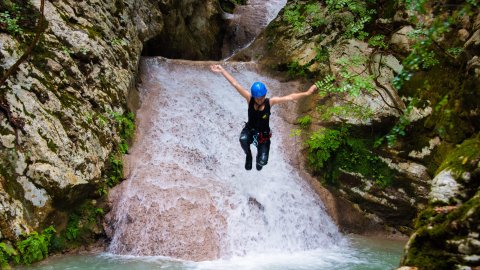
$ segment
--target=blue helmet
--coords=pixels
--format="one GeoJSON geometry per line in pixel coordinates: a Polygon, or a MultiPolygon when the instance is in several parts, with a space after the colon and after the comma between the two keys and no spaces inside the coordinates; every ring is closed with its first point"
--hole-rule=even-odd
{"type": "Polygon", "coordinates": [[[265,96],[267,92],[267,88],[266,87],[262,82],[255,82],[251,87],[251,94],[253,98],[257,98],[265,96]]]}

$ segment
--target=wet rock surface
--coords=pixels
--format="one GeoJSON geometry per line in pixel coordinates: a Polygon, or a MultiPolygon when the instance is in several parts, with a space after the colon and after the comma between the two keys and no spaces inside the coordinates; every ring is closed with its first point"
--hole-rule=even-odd
{"type": "MultiPolygon", "coordinates": [[[[117,1],[105,2],[92,0],[88,1],[45,1],[44,15],[47,25],[42,37],[30,59],[20,65],[18,71],[1,86],[0,143],[0,201],[2,217],[0,221],[1,239],[15,240],[21,234],[44,228],[48,215],[54,215],[57,207],[68,208],[85,198],[96,196],[97,189],[106,181],[105,170],[109,168],[110,157],[120,141],[119,127],[113,115],[121,115],[129,109],[127,99],[136,93],[134,88],[138,62],[145,42],[158,35],[189,47],[192,57],[211,58],[219,51],[219,43],[222,39],[220,11],[214,1],[117,1]],[[184,21],[189,18],[191,22],[174,25],[172,21],[184,21]],[[195,9],[200,5],[204,9],[195,9]]],[[[23,40],[2,32],[0,36],[0,67],[5,70],[12,66],[24,51],[25,45],[23,40]]],[[[36,0],[28,11],[38,15],[40,1],[36,0]]]]}

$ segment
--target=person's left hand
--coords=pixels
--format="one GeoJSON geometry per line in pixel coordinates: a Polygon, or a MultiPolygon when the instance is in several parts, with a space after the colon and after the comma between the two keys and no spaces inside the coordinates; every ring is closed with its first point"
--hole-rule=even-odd
{"type": "Polygon", "coordinates": [[[310,95],[312,94],[318,89],[316,85],[314,84],[307,90],[307,94],[310,95]]]}
{"type": "Polygon", "coordinates": [[[223,71],[223,67],[220,65],[211,65],[210,68],[213,72],[220,73],[223,71]]]}

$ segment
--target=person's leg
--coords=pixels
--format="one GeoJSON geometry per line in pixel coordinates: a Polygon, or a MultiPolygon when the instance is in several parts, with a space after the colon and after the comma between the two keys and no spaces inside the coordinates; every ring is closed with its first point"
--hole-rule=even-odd
{"type": "Polygon", "coordinates": [[[252,168],[252,155],[250,147],[250,145],[253,141],[253,136],[249,128],[245,127],[244,127],[241,132],[239,140],[242,148],[244,151],[246,155],[245,168],[247,170],[251,170],[252,168]]]}
{"type": "Polygon", "coordinates": [[[269,140],[264,143],[258,145],[257,148],[256,164],[256,168],[257,170],[261,170],[263,166],[267,165],[268,161],[270,145],[270,140],[269,140]]]}

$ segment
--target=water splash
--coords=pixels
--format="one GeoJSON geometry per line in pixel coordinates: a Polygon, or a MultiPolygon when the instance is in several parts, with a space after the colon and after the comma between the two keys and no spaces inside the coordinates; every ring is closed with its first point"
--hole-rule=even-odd
{"type": "MultiPolygon", "coordinates": [[[[140,95],[142,104],[137,113],[137,136],[135,144],[127,158],[129,170],[128,179],[112,192],[113,206],[109,222],[115,230],[109,250],[113,253],[133,255],[160,255],[197,261],[280,252],[304,251],[338,246],[343,238],[325,211],[322,203],[289,163],[288,155],[282,147],[284,132],[288,132],[289,126],[282,118],[274,116],[283,107],[274,107],[271,125],[274,133],[269,163],[261,172],[244,170],[244,155],[238,141],[239,133],[247,116],[247,103],[228,83],[222,76],[209,71],[209,63],[148,58],[141,61],[141,76],[140,95]]],[[[256,74],[254,64],[230,63],[226,66],[245,87],[258,80],[265,82],[272,95],[280,95],[279,90],[291,92],[293,86],[256,74]]]]}

